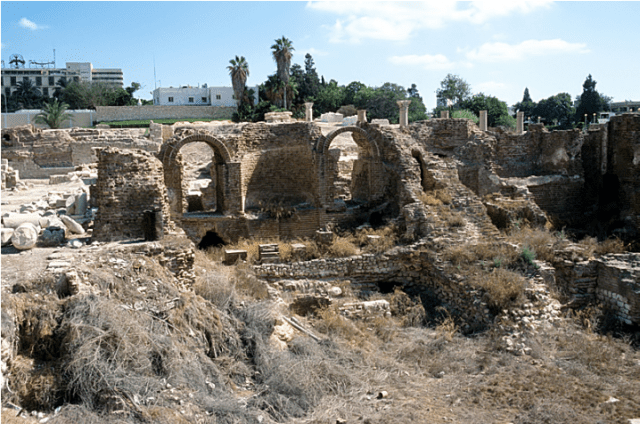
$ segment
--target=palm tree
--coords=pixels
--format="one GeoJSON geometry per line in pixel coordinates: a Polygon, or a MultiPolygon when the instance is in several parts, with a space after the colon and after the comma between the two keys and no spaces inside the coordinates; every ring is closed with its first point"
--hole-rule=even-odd
{"type": "Polygon", "coordinates": [[[291,57],[292,59],[294,49],[290,40],[289,40],[283,36],[281,39],[276,39],[275,44],[271,46],[273,57],[277,64],[277,75],[284,83],[284,107],[286,110],[286,90],[289,80],[291,57]]]}
{"type": "Polygon", "coordinates": [[[233,89],[238,106],[239,108],[244,97],[244,93],[246,81],[249,74],[248,62],[245,60],[244,55],[240,57],[236,56],[235,59],[231,59],[230,62],[231,65],[227,67],[232,80],[233,89]]]}
{"type": "Polygon", "coordinates": [[[26,79],[17,83],[17,88],[14,93],[19,102],[21,102],[25,108],[30,108],[38,103],[38,99],[42,96],[39,90],[38,90],[30,79],[26,79]]]}
{"type": "Polygon", "coordinates": [[[49,126],[50,128],[55,129],[59,128],[63,121],[69,120],[73,121],[73,116],[67,113],[66,112],[69,106],[68,104],[58,102],[58,99],[54,98],[52,102],[44,104],[43,109],[35,118],[35,123],[45,124],[49,126]]]}

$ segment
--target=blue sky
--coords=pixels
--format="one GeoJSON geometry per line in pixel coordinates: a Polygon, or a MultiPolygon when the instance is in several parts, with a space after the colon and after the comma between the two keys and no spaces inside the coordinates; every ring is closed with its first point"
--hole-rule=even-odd
{"type": "Polygon", "coordinates": [[[436,2],[66,2],[1,2],[1,30],[2,58],[7,65],[11,54],[19,53],[28,61],[52,61],[55,48],[57,66],[64,66],[65,62],[92,62],[96,68],[122,68],[126,86],[133,81],[140,82],[144,88],[135,95],[149,100],[154,86],[202,85],[231,86],[226,66],[235,55],[246,56],[250,71],[248,85],[261,84],[276,68],[269,49],[275,39],[284,35],[293,42],[295,50],[292,62],[303,65],[305,53],[312,53],[319,74],[344,85],[356,80],[374,87],[389,81],[408,87],[415,82],[429,110],[435,106],[435,92],[447,73],[457,74],[469,83],[473,91],[495,96],[511,105],[521,100],[525,86],[535,101],[563,92],[580,95],[586,75],[593,74],[599,92],[613,97],[614,101],[640,100],[640,2],[548,2],[544,1],[436,2]]]}

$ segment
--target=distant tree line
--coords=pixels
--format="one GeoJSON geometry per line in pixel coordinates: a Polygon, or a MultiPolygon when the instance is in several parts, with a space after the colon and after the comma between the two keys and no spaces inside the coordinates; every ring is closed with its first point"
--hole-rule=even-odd
{"type": "MultiPolygon", "coordinates": [[[[2,112],[14,112],[21,109],[42,109],[56,101],[70,109],[94,109],[98,106],[120,106],[137,105],[138,99],[134,98],[134,93],[140,89],[141,85],[132,81],[131,86],[124,88],[113,86],[99,82],[69,81],[63,78],[58,81],[51,97],[44,96],[38,87],[30,80],[18,81],[16,90],[7,97],[2,93],[2,112]]],[[[143,100],[143,104],[152,104],[152,102],[143,100]]]]}
{"type": "Polygon", "coordinates": [[[525,89],[522,101],[517,103],[513,107],[513,115],[509,114],[507,103],[492,96],[488,96],[482,93],[471,95],[471,88],[469,84],[457,75],[448,74],[437,91],[437,97],[448,106],[439,106],[433,110],[433,116],[439,116],[441,110],[450,110],[453,117],[465,117],[476,121],[480,110],[488,110],[488,126],[502,126],[515,128],[516,122],[515,116],[517,112],[523,112],[526,120],[533,122],[540,120],[548,126],[557,129],[569,129],[581,125],[585,122],[593,122],[593,115],[599,112],[610,111],[612,97],[598,93],[595,88],[596,84],[591,75],[587,77],[583,85],[583,93],[577,96],[573,102],[570,93],[563,92],[537,102],[532,101],[528,88],[525,89]]]}
{"type": "Polygon", "coordinates": [[[333,79],[326,81],[324,77],[319,75],[312,56],[307,53],[304,59],[304,67],[298,64],[291,65],[294,49],[292,42],[283,36],[271,46],[273,58],[277,66],[277,72],[268,76],[266,81],[259,85],[259,93],[254,93],[245,86],[246,81],[236,77],[239,72],[248,73],[248,65],[243,56],[230,60],[229,70],[235,92],[245,92],[242,96],[236,95],[239,110],[234,116],[234,121],[264,121],[264,113],[290,110],[295,118],[303,118],[305,114],[304,102],[313,102],[313,113],[315,117],[328,112],[338,112],[348,116],[355,115],[358,109],[366,109],[368,119],[388,119],[392,123],[399,123],[398,100],[412,100],[409,109],[409,122],[428,119],[426,109],[415,83],[407,89],[400,85],[388,82],[378,87],[371,87],[357,81],[342,85],[333,79]],[[258,94],[255,106],[250,99],[258,94]],[[242,58],[242,66],[237,65],[242,58]]]}

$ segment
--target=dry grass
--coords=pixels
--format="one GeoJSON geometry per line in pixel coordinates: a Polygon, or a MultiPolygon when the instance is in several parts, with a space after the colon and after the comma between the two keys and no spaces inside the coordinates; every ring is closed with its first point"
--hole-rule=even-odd
{"type": "Polygon", "coordinates": [[[419,199],[426,205],[431,206],[448,205],[452,202],[452,198],[450,194],[444,189],[435,189],[437,190],[428,191],[419,193],[419,199]]]}
{"type": "Polygon", "coordinates": [[[611,238],[607,239],[602,242],[598,242],[597,238],[593,237],[586,237],[577,244],[584,250],[585,256],[589,257],[600,256],[613,253],[624,253],[627,249],[623,241],[617,238],[611,238]]]}
{"type": "Polygon", "coordinates": [[[334,240],[332,244],[328,247],[327,252],[330,257],[346,257],[356,255],[359,251],[357,247],[353,242],[351,237],[343,237],[338,236],[334,240]]]}
{"type": "Polygon", "coordinates": [[[524,278],[518,273],[501,268],[495,268],[488,273],[477,274],[471,278],[471,282],[474,286],[483,288],[485,295],[485,301],[494,314],[498,314],[501,311],[510,307],[523,299],[526,282],[524,278]]]}
{"type": "Polygon", "coordinates": [[[555,257],[555,251],[561,241],[556,234],[553,233],[546,229],[533,228],[527,227],[513,227],[509,233],[509,240],[526,248],[534,253],[536,259],[548,262],[553,262],[555,257]]]}

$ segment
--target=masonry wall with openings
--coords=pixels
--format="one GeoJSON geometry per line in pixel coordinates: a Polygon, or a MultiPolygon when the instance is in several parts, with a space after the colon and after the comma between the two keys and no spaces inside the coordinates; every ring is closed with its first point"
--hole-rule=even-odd
{"type": "Polygon", "coordinates": [[[93,239],[97,241],[107,241],[137,239],[144,238],[144,215],[145,211],[161,212],[155,216],[163,220],[162,227],[167,231],[171,229],[169,207],[164,180],[162,163],[151,154],[143,151],[121,150],[109,147],[98,152],[98,181],[94,191],[98,208],[98,212],[94,224],[93,239]]]}

